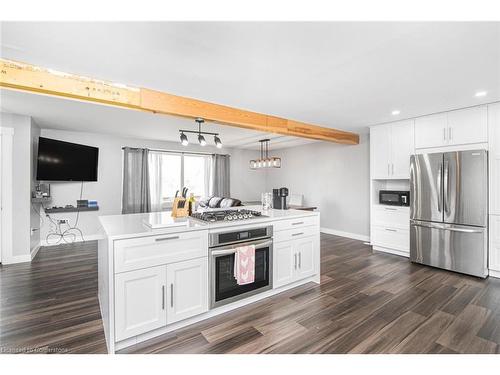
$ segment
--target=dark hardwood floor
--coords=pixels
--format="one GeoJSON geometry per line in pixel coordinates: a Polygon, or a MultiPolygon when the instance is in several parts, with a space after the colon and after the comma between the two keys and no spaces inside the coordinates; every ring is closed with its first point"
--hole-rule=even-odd
{"type": "MultiPolygon", "coordinates": [[[[318,285],[311,283],[231,312],[210,319],[123,350],[122,353],[498,353],[500,349],[500,280],[492,278],[484,280],[413,264],[404,258],[370,251],[370,247],[359,241],[321,234],[322,284],[318,285]]],[[[0,352],[101,353],[106,352],[97,298],[96,242],[41,249],[33,263],[0,267],[0,352]]]]}

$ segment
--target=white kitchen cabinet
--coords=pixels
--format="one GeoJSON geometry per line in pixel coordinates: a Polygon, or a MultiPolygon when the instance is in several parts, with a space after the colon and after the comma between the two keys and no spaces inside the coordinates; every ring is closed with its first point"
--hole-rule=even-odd
{"type": "Polygon", "coordinates": [[[440,147],[446,145],[447,127],[447,113],[440,113],[437,114],[426,116],[415,119],[415,148],[421,148],[440,147]]]}
{"type": "Polygon", "coordinates": [[[208,311],[208,258],[205,257],[167,265],[167,323],[170,324],[208,311]]]}
{"type": "Polygon", "coordinates": [[[485,105],[469,108],[422,117],[415,119],[415,149],[426,148],[452,146],[488,142],[488,130],[487,109],[485,105]]]}
{"type": "Polygon", "coordinates": [[[286,285],[294,281],[295,271],[295,256],[293,241],[284,241],[286,242],[275,243],[273,247],[273,287],[276,288],[281,286],[286,285]]]}
{"type": "Polygon", "coordinates": [[[456,145],[478,143],[484,143],[488,142],[487,108],[486,106],[485,106],[481,106],[448,112],[448,117],[447,121],[448,125],[448,130],[447,139],[448,145],[456,145]]]}
{"type": "Polygon", "coordinates": [[[373,246],[396,250],[405,253],[409,253],[409,245],[410,238],[408,229],[403,229],[392,227],[382,227],[374,226],[372,229],[372,244],[373,246]]]}
{"type": "Polygon", "coordinates": [[[182,233],[178,233],[119,240],[114,245],[115,250],[114,255],[115,273],[117,273],[164,264],[171,263],[208,256],[208,231],[190,231],[182,233]]]}
{"type": "Polygon", "coordinates": [[[296,239],[275,243],[273,253],[273,287],[276,288],[312,276],[316,274],[316,253],[319,249],[319,236],[307,236],[299,235],[296,239]]]}
{"type": "Polygon", "coordinates": [[[118,341],[165,326],[167,324],[166,303],[166,266],[158,266],[117,274],[115,277],[115,331],[116,341],[118,341]]]}
{"type": "Polygon", "coordinates": [[[371,166],[372,176],[373,179],[409,179],[409,173],[410,156],[414,151],[414,137],[413,120],[409,120],[383,125],[375,126],[370,129],[371,166]]]}
{"type": "Polygon", "coordinates": [[[409,179],[410,161],[410,157],[414,152],[414,123],[413,119],[408,121],[404,121],[392,124],[391,129],[391,174],[390,179],[409,179]]]}
{"type": "Polygon", "coordinates": [[[391,166],[391,125],[381,125],[370,128],[370,135],[371,160],[372,164],[372,178],[383,179],[390,178],[391,166]]]}
{"type": "Polygon", "coordinates": [[[319,240],[318,236],[312,236],[294,240],[294,251],[297,255],[297,264],[295,280],[306,278],[315,274],[315,249],[319,248],[319,240]]]}
{"type": "Polygon", "coordinates": [[[489,208],[490,214],[500,215],[500,103],[496,103],[488,106],[488,116],[489,138],[489,191],[490,195],[489,200],[489,208]]]}

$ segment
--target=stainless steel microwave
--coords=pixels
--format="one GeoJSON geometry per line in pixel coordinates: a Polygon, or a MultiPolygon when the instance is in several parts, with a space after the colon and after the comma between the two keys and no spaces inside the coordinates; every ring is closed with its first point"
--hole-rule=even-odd
{"type": "Polygon", "coordinates": [[[379,190],[379,203],[381,204],[399,206],[409,206],[410,202],[410,191],[403,191],[383,190],[379,190]]]}

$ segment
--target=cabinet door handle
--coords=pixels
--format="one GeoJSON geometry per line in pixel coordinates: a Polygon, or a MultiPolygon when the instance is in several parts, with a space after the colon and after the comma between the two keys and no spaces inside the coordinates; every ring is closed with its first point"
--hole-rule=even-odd
{"type": "Polygon", "coordinates": [[[395,208],[384,207],[385,210],[392,211],[397,211],[397,209],[395,208]]]}
{"type": "Polygon", "coordinates": [[[299,266],[298,266],[300,270],[301,268],[301,252],[298,253],[299,261],[299,266]]]}
{"type": "Polygon", "coordinates": [[[443,141],[446,141],[446,128],[443,128],[443,141]]]}
{"type": "Polygon", "coordinates": [[[388,175],[390,175],[390,163],[387,163],[388,171],[388,175]]]}
{"type": "Polygon", "coordinates": [[[393,229],[385,228],[386,231],[395,232],[397,232],[397,230],[393,229]]]}
{"type": "Polygon", "coordinates": [[[299,225],[304,224],[303,220],[302,222],[297,222],[290,224],[293,225],[299,225]]]}
{"type": "Polygon", "coordinates": [[[296,271],[297,267],[297,253],[295,253],[294,256],[294,268],[296,271]]]}
{"type": "Polygon", "coordinates": [[[394,175],[394,165],[392,162],[392,175],[394,175]]]}
{"type": "Polygon", "coordinates": [[[171,306],[173,309],[174,303],[174,286],[172,282],[170,286],[171,294],[171,306]]]}
{"type": "Polygon", "coordinates": [[[452,141],[452,127],[449,127],[448,130],[448,140],[451,141],[452,141]]]}
{"type": "Polygon", "coordinates": [[[155,241],[158,242],[172,240],[179,239],[179,236],[172,236],[172,237],[156,238],[155,241]]]}
{"type": "Polygon", "coordinates": [[[302,235],[305,233],[301,232],[296,232],[298,233],[293,233],[292,236],[295,236],[302,235]]]}
{"type": "Polygon", "coordinates": [[[162,285],[162,310],[165,310],[165,285],[162,285]]]}

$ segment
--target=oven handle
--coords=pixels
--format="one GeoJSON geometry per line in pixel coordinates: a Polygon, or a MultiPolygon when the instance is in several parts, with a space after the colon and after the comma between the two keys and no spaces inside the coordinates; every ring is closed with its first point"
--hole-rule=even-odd
{"type": "Polygon", "coordinates": [[[209,253],[213,256],[226,255],[235,253],[237,247],[252,245],[255,245],[256,250],[257,249],[265,247],[272,245],[273,241],[268,239],[264,239],[266,240],[256,241],[251,241],[232,245],[218,248],[215,250],[213,250],[209,253]]]}

